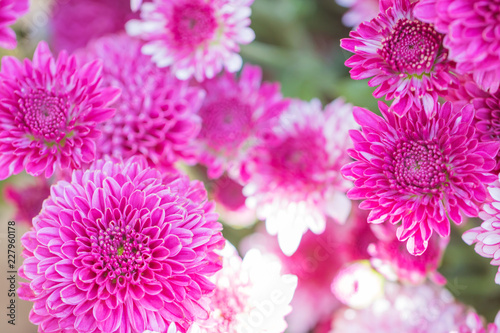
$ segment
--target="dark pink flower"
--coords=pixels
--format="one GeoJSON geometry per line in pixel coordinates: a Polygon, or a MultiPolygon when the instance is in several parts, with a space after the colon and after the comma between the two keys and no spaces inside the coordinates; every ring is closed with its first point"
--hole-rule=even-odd
{"type": "Polygon", "coordinates": [[[22,187],[15,186],[11,184],[7,184],[4,189],[4,195],[6,200],[15,206],[16,214],[14,218],[16,222],[20,222],[30,227],[32,226],[32,219],[39,214],[40,210],[41,210],[43,201],[49,197],[50,193],[50,189],[49,182],[44,177],[37,177],[34,184],[22,187]]]}
{"type": "Polygon", "coordinates": [[[193,321],[208,318],[208,298],[215,286],[206,278],[221,268],[220,258],[213,250],[222,247],[224,243],[212,202],[206,200],[206,193],[201,182],[190,182],[186,177],[172,174],[164,178],[157,170],[148,168],[146,161],[137,159],[121,163],[100,160],[87,171],[75,171],[70,182],[60,181],[51,188],[51,197],[45,201],[41,212],[33,221],[33,229],[22,237],[24,262],[18,273],[31,283],[22,283],[19,293],[20,298],[34,302],[29,318],[43,332],[142,332],[146,330],[165,332],[173,321],[184,333],[193,321]]]}
{"type": "Polygon", "coordinates": [[[356,161],[343,167],[343,173],[346,178],[353,181],[355,187],[348,192],[348,197],[352,199],[367,199],[359,205],[363,209],[372,209],[367,220],[371,223],[402,223],[397,230],[397,236],[400,241],[407,241],[407,247],[410,253],[416,255],[422,254],[428,246],[429,239],[435,230],[441,237],[448,237],[450,230],[450,220],[459,225],[462,221],[462,212],[471,217],[477,216],[479,203],[486,199],[486,185],[498,178],[489,172],[496,166],[495,157],[500,146],[500,142],[479,142],[475,137],[475,130],[472,124],[474,113],[473,106],[469,104],[460,110],[454,109],[449,102],[442,105],[437,104],[431,118],[414,106],[401,118],[391,112],[385,104],[379,103],[383,118],[365,109],[355,108],[354,115],[357,121],[362,127],[362,131],[351,131],[351,137],[354,143],[354,149],[350,149],[349,153],[356,161]]]}
{"type": "Polygon", "coordinates": [[[134,20],[127,23],[127,31],[130,35],[139,37],[147,41],[142,50],[145,54],[152,55],[152,59],[161,67],[171,66],[173,73],[180,79],[188,79],[192,77],[201,82],[206,78],[211,78],[224,69],[230,72],[238,71],[242,65],[242,59],[238,53],[240,49],[239,44],[248,44],[255,38],[255,34],[249,26],[252,0],[153,0],[152,4],[146,4],[141,7],[141,20],[134,20]]]}
{"type": "Polygon", "coordinates": [[[408,0],[387,0],[380,3],[380,14],[373,20],[360,24],[358,28],[350,33],[350,38],[341,40],[341,47],[355,54],[344,63],[351,68],[351,77],[356,80],[372,78],[368,84],[373,87],[377,87],[373,94],[377,99],[385,96],[386,100],[394,100],[390,109],[401,116],[410,109],[412,105],[424,110],[428,113],[432,112],[438,96],[444,94],[449,87],[456,85],[457,80],[453,73],[454,69],[454,63],[448,61],[448,52],[442,45],[443,35],[437,32],[431,24],[425,23],[416,19],[413,12],[415,4],[408,0]]]}
{"type": "Polygon", "coordinates": [[[227,170],[232,178],[240,178],[240,168],[249,148],[255,145],[258,136],[277,122],[279,115],[289,106],[289,101],[283,98],[280,91],[280,85],[276,83],[262,83],[262,71],[258,66],[245,65],[238,79],[234,74],[226,72],[216,78],[204,81],[202,87],[206,90],[207,94],[199,113],[202,120],[202,127],[197,142],[199,163],[207,166],[209,178],[218,178],[227,170]]]}
{"type": "Polygon", "coordinates": [[[55,60],[46,43],[41,42],[37,48],[32,61],[26,60],[22,62],[13,57],[3,57],[0,78],[0,179],[4,179],[25,169],[27,173],[37,176],[44,174],[46,178],[51,176],[57,166],[62,169],[71,168],[80,168],[82,164],[92,162],[95,158],[96,145],[95,141],[101,133],[96,129],[97,124],[112,117],[114,110],[107,107],[119,96],[119,90],[115,88],[102,88],[101,83],[101,65],[96,60],[79,67],[75,58],[63,52],[55,60]]]}
{"type": "Polygon", "coordinates": [[[66,50],[72,52],[82,47],[85,47],[90,40],[112,33],[124,31],[126,22],[130,19],[138,17],[138,14],[134,14],[131,9],[131,4],[125,0],[72,0],[70,1],[55,1],[52,11],[51,20],[51,44],[56,51],[66,50]]]}
{"type": "Polygon", "coordinates": [[[195,148],[193,143],[200,130],[200,118],[196,113],[201,105],[204,95],[202,89],[188,86],[187,82],[176,79],[167,68],[159,68],[151,61],[151,57],[144,55],[140,51],[143,43],[124,34],[104,36],[90,43],[83,53],[82,58],[87,61],[99,59],[103,62],[103,86],[120,88],[122,92],[120,98],[111,106],[116,108],[116,116],[104,122],[98,127],[104,133],[97,143],[98,158],[108,155],[126,159],[132,156],[139,155],[146,157],[151,166],[172,168],[175,162],[182,160],[194,163],[195,148]]]}
{"type": "Polygon", "coordinates": [[[2,0],[0,3],[0,11],[1,15],[0,20],[0,47],[9,49],[13,49],[17,46],[16,34],[9,26],[15,23],[17,19],[28,12],[29,6],[29,0],[2,0]]]}
{"type": "Polygon", "coordinates": [[[500,61],[500,1],[496,0],[420,0],[415,9],[415,16],[425,22],[433,23],[437,31],[445,34],[443,45],[449,49],[449,58],[456,62],[456,70],[462,74],[470,73],[482,89],[494,93],[500,88],[500,69],[498,65],[500,61]]]}

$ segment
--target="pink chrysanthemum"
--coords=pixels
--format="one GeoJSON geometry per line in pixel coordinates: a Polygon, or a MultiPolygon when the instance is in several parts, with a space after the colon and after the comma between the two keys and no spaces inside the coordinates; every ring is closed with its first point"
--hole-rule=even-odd
{"type": "Polygon", "coordinates": [[[437,100],[450,86],[455,86],[457,80],[453,73],[454,63],[448,61],[448,52],[442,45],[443,35],[437,32],[432,25],[415,19],[413,11],[415,4],[408,0],[380,1],[381,14],[371,21],[363,23],[354,31],[350,33],[350,38],[341,40],[341,47],[355,54],[344,63],[351,68],[351,77],[356,80],[372,78],[368,84],[373,87],[378,87],[373,94],[377,99],[385,96],[386,100],[394,100],[390,109],[402,116],[413,104],[429,113],[434,110],[433,106],[437,100]]]}
{"type": "Polygon", "coordinates": [[[358,26],[362,22],[371,20],[376,17],[379,13],[379,0],[335,0],[340,5],[350,9],[343,15],[342,20],[343,24],[349,27],[354,27],[358,26]]]}
{"type": "Polygon", "coordinates": [[[391,281],[399,281],[404,283],[419,284],[423,283],[428,276],[434,282],[442,285],[446,284],[446,280],[437,270],[441,262],[442,257],[449,241],[448,237],[442,238],[434,234],[429,238],[427,250],[421,256],[414,256],[408,253],[403,244],[396,238],[396,227],[392,225],[371,225],[377,236],[378,240],[369,246],[369,252],[372,257],[370,261],[373,267],[391,281]]]}
{"type": "MultiPolygon", "coordinates": [[[[232,245],[227,243],[225,249],[219,253],[223,256],[223,269],[216,273],[211,279],[216,285],[215,293],[211,298],[211,312],[208,320],[198,322],[200,333],[241,333],[245,332],[260,333],[283,333],[287,327],[284,317],[292,310],[289,304],[293,296],[297,283],[296,276],[282,273],[279,261],[271,255],[264,255],[255,249],[250,250],[242,260],[232,245]]],[[[193,329],[193,333],[199,332],[193,329]]]]}
{"type": "Polygon", "coordinates": [[[207,167],[208,178],[218,178],[227,170],[232,178],[240,178],[240,168],[249,148],[256,143],[256,138],[278,121],[278,117],[289,105],[289,101],[282,98],[279,83],[262,83],[262,71],[258,66],[245,65],[238,79],[233,74],[226,72],[216,78],[204,81],[202,87],[206,90],[207,94],[199,113],[202,120],[202,127],[197,141],[199,162],[207,167]]]}
{"type": "MultiPolygon", "coordinates": [[[[488,188],[491,198],[488,198],[487,202],[483,205],[482,209],[479,213],[479,217],[484,221],[480,226],[469,230],[464,233],[462,237],[465,242],[470,245],[475,243],[475,251],[480,255],[487,258],[492,258],[491,265],[500,266],[500,183],[497,182],[488,188]]],[[[500,284],[500,267],[495,278],[495,283],[500,284]]]]}
{"type": "Polygon", "coordinates": [[[21,62],[13,57],[3,57],[0,78],[0,179],[4,179],[25,169],[27,173],[37,176],[43,174],[49,178],[53,173],[57,164],[61,169],[72,168],[80,168],[83,163],[91,163],[95,158],[96,145],[95,141],[101,133],[95,128],[97,124],[112,117],[114,110],[108,107],[119,95],[119,90],[115,88],[102,88],[101,83],[101,66],[99,62],[91,62],[79,67],[75,58],[62,52],[56,61],[45,43],[41,42],[35,52],[32,62],[28,60],[21,62]]]}
{"type": "Polygon", "coordinates": [[[367,333],[415,333],[430,332],[435,333],[462,332],[457,329],[465,324],[467,314],[469,310],[463,304],[457,303],[446,289],[432,284],[425,284],[417,286],[407,286],[390,283],[386,283],[384,297],[374,300],[368,307],[358,310],[347,308],[339,310],[335,315],[330,333],[367,333]]]}
{"type": "Polygon", "coordinates": [[[13,49],[17,46],[16,34],[9,26],[13,24],[20,17],[28,12],[29,6],[29,0],[2,0],[0,3],[0,11],[1,15],[0,20],[0,47],[9,49],[13,49]]]}
{"type": "Polygon", "coordinates": [[[4,195],[6,200],[13,204],[16,210],[16,214],[14,218],[16,222],[20,222],[30,227],[32,226],[32,219],[39,214],[40,210],[41,210],[43,201],[49,197],[50,193],[50,188],[49,183],[46,178],[39,177],[35,179],[35,183],[24,187],[20,187],[9,184],[8,183],[4,189],[4,195]]]}
{"type": "Polygon", "coordinates": [[[171,66],[173,73],[180,79],[187,79],[194,77],[199,81],[210,78],[225,69],[230,72],[234,72],[240,69],[242,65],[242,60],[239,54],[239,44],[249,44],[255,37],[253,30],[249,28],[252,0],[155,0],[150,4],[144,4],[141,8],[141,20],[134,20],[127,23],[127,31],[130,35],[138,36],[148,42],[142,49],[145,54],[152,55],[152,59],[161,67],[171,66]]]}
{"type": "Polygon", "coordinates": [[[248,206],[256,208],[258,217],[266,220],[267,231],[272,235],[278,235],[279,246],[287,256],[293,254],[299,245],[302,236],[308,229],[317,234],[324,232],[327,217],[331,217],[343,224],[350,212],[350,201],[346,198],[345,191],[352,185],[343,179],[339,169],[350,160],[345,150],[351,145],[348,139],[348,130],[355,127],[352,115],[352,106],[338,99],[325,107],[324,112],[320,100],[305,102],[297,100],[292,103],[287,111],[281,115],[279,124],[270,129],[261,142],[250,151],[249,156],[247,184],[244,189],[248,206]]]}
{"type": "Polygon", "coordinates": [[[70,182],[60,181],[51,188],[51,197],[45,201],[41,212],[33,221],[33,229],[22,237],[24,261],[18,273],[31,283],[22,283],[19,293],[21,298],[35,302],[29,319],[39,327],[40,332],[142,332],[146,330],[165,332],[170,323],[175,321],[184,333],[193,321],[208,318],[208,297],[215,287],[206,277],[221,269],[220,260],[213,250],[224,245],[213,203],[206,200],[206,193],[201,182],[190,182],[185,176],[171,175],[163,178],[157,170],[148,168],[145,160],[132,160],[117,164],[100,160],[87,171],[75,171],[70,182]]]}
{"type": "Polygon", "coordinates": [[[138,14],[132,13],[130,5],[126,0],[73,0],[69,1],[55,1],[52,10],[51,21],[51,44],[57,52],[64,50],[71,52],[86,46],[88,42],[95,38],[98,38],[107,34],[124,31],[126,22],[133,18],[137,18],[138,14]]]}
{"type": "Polygon", "coordinates": [[[400,241],[407,241],[407,247],[410,254],[421,255],[427,247],[429,239],[435,230],[441,237],[448,237],[450,230],[450,220],[459,225],[462,221],[461,211],[471,217],[477,216],[479,203],[486,199],[486,186],[497,178],[489,172],[496,166],[495,157],[500,146],[500,142],[479,142],[475,137],[475,130],[472,124],[474,113],[473,107],[469,104],[460,110],[454,109],[449,101],[443,105],[436,104],[433,117],[429,117],[414,106],[401,118],[392,113],[384,103],[379,103],[384,119],[365,109],[355,107],[354,114],[356,120],[362,127],[363,131],[351,131],[351,136],[355,147],[348,152],[356,161],[345,166],[343,172],[347,179],[354,181],[355,187],[348,192],[348,197],[352,199],[367,199],[359,205],[363,209],[371,209],[367,222],[376,223],[390,222],[394,224],[402,222],[397,231],[397,236],[400,241]]]}
{"type": "Polygon", "coordinates": [[[120,97],[112,106],[117,109],[115,116],[98,126],[104,135],[97,142],[98,158],[108,155],[126,159],[139,154],[146,157],[151,166],[171,167],[179,159],[193,163],[195,152],[193,142],[200,129],[200,118],[196,114],[202,102],[204,94],[200,88],[189,87],[187,82],[176,79],[171,73],[169,69],[159,68],[152,63],[150,57],[142,54],[140,50],[143,43],[124,34],[103,37],[91,43],[84,52],[83,59],[88,60],[102,59],[103,63],[103,85],[120,88],[122,92],[120,97]]]}
{"type": "Polygon", "coordinates": [[[449,50],[449,58],[456,62],[456,70],[463,74],[470,73],[481,88],[494,94],[500,87],[500,69],[498,65],[500,61],[500,37],[499,33],[500,25],[500,1],[496,0],[421,0],[415,8],[415,14],[420,20],[434,24],[437,31],[445,34],[444,44],[449,50]]]}

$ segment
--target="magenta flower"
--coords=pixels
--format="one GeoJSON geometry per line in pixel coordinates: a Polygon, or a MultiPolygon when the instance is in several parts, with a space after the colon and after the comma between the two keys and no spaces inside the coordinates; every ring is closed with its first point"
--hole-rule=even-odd
{"type": "Polygon", "coordinates": [[[107,107],[119,96],[119,90],[115,88],[103,88],[100,83],[101,79],[100,75],[101,67],[97,61],[78,66],[74,57],[62,52],[56,61],[45,43],[41,42],[35,52],[32,62],[26,59],[23,63],[13,57],[3,57],[0,77],[0,179],[4,179],[25,169],[27,173],[36,176],[44,174],[46,178],[52,175],[57,165],[60,169],[73,168],[80,168],[83,164],[92,162],[95,158],[95,141],[101,133],[94,127],[99,123],[112,117],[114,110],[107,107]]]}
{"type": "Polygon", "coordinates": [[[9,26],[15,23],[17,19],[27,13],[29,8],[29,0],[2,0],[0,3],[0,11],[1,15],[0,20],[0,47],[8,49],[13,49],[17,46],[16,34],[9,26]]]}
{"type": "Polygon", "coordinates": [[[125,30],[125,23],[129,20],[138,17],[138,14],[134,14],[131,9],[130,3],[125,0],[73,0],[69,1],[55,1],[53,6],[51,20],[51,46],[57,51],[67,50],[68,52],[72,52],[87,45],[90,40],[109,34],[119,32],[125,30]]]}
{"type": "Polygon", "coordinates": [[[442,237],[448,237],[450,230],[449,219],[459,225],[462,221],[462,212],[471,217],[477,216],[479,203],[486,199],[486,186],[497,178],[489,172],[496,166],[495,157],[500,146],[500,142],[479,142],[475,137],[475,130],[472,124],[475,109],[469,104],[460,110],[454,109],[449,102],[442,105],[436,104],[433,118],[422,112],[418,108],[412,107],[407,114],[400,118],[389,110],[385,103],[379,103],[383,118],[365,109],[355,107],[354,116],[364,131],[351,131],[354,148],[348,152],[356,161],[345,166],[342,171],[345,177],[354,182],[355,187],[348,192],[348,197],[352,199],[367,199],[359,205],[363,209],[372,209],[367,220],[371,223],[389,222],[393,224],[402,222],[397,231],[397,236],[400,241],[407,241],[407,247],[410,254],[421,255],[426,249],[431,236],[434,230],[442,237]]]}
{"type": "Polygon", "coordinates": [[[437,32],[432,25],[415,19],[413,11],[415,4],[408,0],[380,1],[380,15],[369,22],[362,23],[356,30],[350,33],[350,38],[341,40],[341,47],[355,54],[344,63],[351,68],[351,77],[356,80],[372,78],[368,84],[373,87],[377,87],[373,94],[377,99],[385,96],[386,100],[394,100],[390,109],[402,116],[414,105],[428,113],[434,110],[433,106],[440,95],[444,94],[449,87],[455,86],[457,80],[453,73],[454,69],[454,63],[448,61],[448,52],[442,45],[443,35],[437,32]]]}
{"type": "Polygon", "coordinates": [[[371,20],[376,17],[379,13],[379,0],[336,0],[337,4],[350,9],[343,15],[342,20],[343,24],[349,27],[356,27],[362,22],[371,20]]]}
{"type": "Polygon", "coordinates": [[[16,222],[20,222],[30,227],[32,226],[32,219],[39,214],[40,210],[41,210],[43,201],[49,197],[50,193],[50,189],[49,182],[44,177],[35,178],[35,183],[22,187],[15,186],[11,184],[7,184],[4,189],[4,194],[6,201],[14,205],[16,213],[14,218],[16,222]]]}
{"type": "Polygon", "coordinates": [[[148,330],[164,333],[173,321],[184,333],[193,321],[208,318],[208,298],[215,286],[206,278],[221,268],[220,258],[212,251],[224,245],[213,203],[207,200],[202,183],[189,181],[186,177],[173,174],[163,178],[157,170],[148,168],[146,161],[137,159],[117,164],[100,160],[87,171],[75,171],[70,182],[60,181],[51,188],[51,197],[45,201],[41,212],[33,221],[33,229],[22,237],[24,261],[18,273],[31,283],[22,283],[19,293],[20,298],[34,302],[29,319],[40,328],[40,332],[141,332],[148,330]]]}
{"type": "Polygon", "coordinates": [[[204,94],[200,88],[189,87],[187,82],[176,79],[171,73],[169,69],[159,68],[152,62],[150,57],[142,54],[140,50],[143,43],[124,34],[103,37],[89,44],[81,57],[88,61],[98,59],[103,60],[103,85],[121,88],[122,94],[112,106],[117,109],[114,117],[102,123],[99,127],[103,134],[97,143],[98,158],[108,155],[126,159],[132,156],[139,155],[145,156],[151,166],[172,168],[175,162],[182,160],[194,163],[195,148],[193,143],[200,130],[200,118],[196,113],[201,105],[204,94]]]}
{"type": "Polygon", "coordinates": [[[278,121],[278,116],[289,106],[289,101],[282,98],[279,83],[262,83],[262,71],[258,66],[245,65],[238,79],[233,74],[226,72],[216,78],[203,82],[202,87],[206,90],[207,94],[199,113],[202,120],[202,127],[197,141],[198,151],[198,162],[206,166],[209,178],[219,178],[226,170],[232,178],[240,178],[241,168],[249,148],[256,144],[257,137],[278,121]]]}
{"type": "Polygon", "coordinates": [[[308,102],[297,100],[293,101],[288,110],[281,115],[280,122],[270,129],[261,142],[249,151],[247,170],[248,178],[243,193],[248,197],[247,205],[257,209],[257,216],[266,221],[267,231],[272,235],[278,235],[278,240],[281,248],[286,255],[292,255],[299,245],[302,235],[308,230],[320,235],[325,229],[326,220],[329,216],[340,223],[344,222],[349,214],[351,204],[344,194],[351,184],[343,179],[340,173],[340,168],[351,160],[345,150],[352,145],[348,139],[348,131],[356,126],[352,114],[352,106],[338,98],[323,109],[319,99],[308,102]]]}
{"type": "Polygon", "coordinates": [[[242,65],[242,60],[238,53],[240,44],[249,44],[255,37],[253,30],[249,28],[252,0],[153,0],[152,4],[146,4],[141,7],[141,20],[134,20],[127,23],[127,32],[133,36],[138,36],[148,42],[143,48],[143,53],[150,55],[159,67],[171,66],[174,74],[180,79],[188,79],[192,77],[199,81],[213,77],[224,68],[231,73],[240,69],[242,65]]]}
{"type": "Polygon", "coordinates": [[[500,36],[498,32],[500,25],[498,17],[500,13],[500,3],[495,0],[454,0],[421,0],[415,8],[415,14],[417,18],[425,22],[433,23],[437,31],[445,34],[444,45],[449,49],[449,58],[456,62],[456,70],[462,74],[470,73],[481,88],[492,93],[496,92],[500,85],[500,69],[498,65],[500,61],[500,36]]]}

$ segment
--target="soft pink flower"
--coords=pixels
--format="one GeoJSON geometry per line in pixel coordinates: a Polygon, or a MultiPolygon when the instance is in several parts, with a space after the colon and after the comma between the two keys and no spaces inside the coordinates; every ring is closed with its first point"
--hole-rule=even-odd
{"type": "Polygon", "coordinates": [[[500,311],[495,318],[494,323],[489,323],[485,328],[484,319],[477,314],[473,311],[469,311],[467,315],[466,320],[458,329],[458,333],[500,333],[500,311]]]}
{"type": "Polygon", "coordinates": [[[302,235],[308,230],[320,235],[325,229],[326,218],[331,217],[340,223],[344,223],[350,211],[350,201],[346,198],[345,192],[352,185],[341,177],[340,168],[351,160],[345,150],[352,145],[348,139],[348,131],[356,126],[352,114],[352,106],[338,98],[323,109],[320,100],[306,102],[297,100],[292,103],[287,111],[281,115],[279,124],[270,129],[261,142],[249,151],[248,177],[243,193],[248,197],[247,205],[256,208],[258,217],[266,220],[267,231],[272,235],[278,235],[278,240],[281,248],[286,255],[292,255],[299,245],[302,235]]]}
{"type": "Polygon", "coordinates": [[[51,197],[45,201],[41,212],[33,221],[33,229],[22,237],[24,262],[19,271],[20,276],[31,282],[22,284],[19,292],[20,298],[34,302],[29,319],[39,327],[40,332],[142,332],[146,330],[164,332],[173,321],[183,333],[194,321],[208,318],[209,304],[208,297],[215,287],[206,277],[221,269],[220,258],[213,250],[224,245],[213,202],[207,201],[202,183],[174,174],[163,177],[157,170],[148,168],[146,161],[137,159],[121,163],[98,160],[91,169],[74,171],[70,182],[60,181],[51,188],[51,197]]]}
{"type": "Polygon", "coordinates": [[[431,118],[414,106],[404,116],[399,117],[390,111],[384,103],[379,103],[383,118],[365,109],[354,108],[354,116],[363,130],[350,132],[355,147],[348,152],[356,161],[345,166],[343,172],[347,179],[354,181],[355,187],[348,192],[348,197],[355,200],[367,199],[359,205],[363,209],[372,209],[367,220],[371,223],[401,223],[396,233],[399,241],[407,241],[407,247],[410,254],[421,255],[426,249],[431,236],[434,230],[442,237],[447,237],[450,232],[450,220],[460,225],[463,219],[461,212],[471,217],[477,216],[479,210],[478,205],[486,199],[486,185],[498,178],[489,172],[496,166],[495,157],[498,152],[500,142],[479,142],[475,137],[475,130],[472,124],[474,113],[473,106],[469,104],[460,110],[454,109],[451,103],[436,105],[431,118]]]}
{"type": "Polygon", "coordinates": [[[0,47],[9,49],[13,49],[17,46],[16,34],[9,26],[15,23],[17,19],[27,13],[29,8],[29,0],[0,0],[0,11],[1,15],[0,20],[0,47]]]}
{"type": "Polygon", "coordinates": [[[378,17],[368,22],[364,22],[354,31],[350,33],[350,38],[341,40],[341,47],[355,54],[344,63],[351,68],[351,77],[356,80],[372,78],[368,84],[373,87],[377,87],[373,94],[377,99],[385,96],[386,100],[394,100],[390,109],[402,116],[414,105],[430,114],[433,110],[439,96],[445,93],[448,88],[455,86],[457,80],[453,73],[454,64],[448,60],[448,52],[442,45],[443,35],[437,32],[432,25],[415,19],[413,12],[415,4],[408,0],[397,0],[389,1],[385,0],[380,3],[381,12],[378,17]]]}
{"type": "Polygon", "coordinates": [[[343,15],[342,20],[343,24],[349,27],[354,27],[358,26],[362,22],[371,20],[376,17],[379,13],[379,0],[336,0],[337,4],[350,9],[343,15]]]}
{"type": "Polygon", "coordinates": [[[14,218],[16,222],[20,222],[30,227],[32,226],[32,219],[39,214],[40,210],[41,210],[43,201],[49,197],[50,193],[50,186],[48,180],[42,177],[37,177],[34,184],[22,187],[19,187],[12,184],[7,184],[4,189],[4,195],[6,200],[14,205],[16,210],[16,214],[14,218]]]}
{"type": "Polygon", "coordinates": [[[249,26],[252,0],[154,0],[149,4],[144,4],[141,8],[141,20],[134,20],[127,23],[127,32],[131,35],[140,37],[148,42],[142,49],[145,54],[152,55],[153,60],[161,67],[171,66],[173,73],[180,79],[187,79],[193,77],[200,81],[213,77],[224,69],[233,73],[242,67],[242,59],[238,53],[240,49],[239,44],[249,44],[255,37],[254,32],[249,26]]]}
{"type": "Polygon", "coordinates": [[[4,179],[25,169],[27,173],[37,176],[44,174],[46,178],[51,176],[57,166],[62,169],[71,168],[80,168],[83,164],[92,162],[95,158],[96,145],[95,141],[101,133],[96,129],[97,124],[112,117],[114,110],[108,107],[119,95],[119,90],[115,88],[105,88],[101,86],[101,66],[99,62],[91,62],[79,67],[75,58],[63,52],[55,60],[46,43],[41,42],[36,49],[32,62],[26,59],[22,62],[13,57],[3,57],[0,76],[0,179],[4,179]]]}
{"type": "MultiPolygon", "coordinates": [[[[470,245],[475,243],[475,251],[480,255],[487,258],[492,258],[491,265],[500,266],[500,183],[497,182],[488,188],[490,196],[479,213],[479,217],[483,220],[481,226],[471,229],[465,232],[462,237],[465,242],[470,245]]],[[[495,283],[500,284],[500,267],[495,278],[495,283]]]]}
{"type": "Polygon", "coordinates": [[[500,83],[500,39],[499,31],[500,27],[500,1],[494,0],[421,0],[415,8],[415,16],[425,22],[433,23],[437,31],[445,34],[443,45],[448,48],[450,60],[456,61],[456,70],[462,74],[470,73],[482,89],[494,93],[499,89],[500,83]]]}
{"type": "Polygon", "coordinates": [[[200,130],[200,117],[196,114],[202,102],[204,94],[200,88],[189,87],[187,82],[176,79],[171,73],[169,69],[159,68],[152,62],[150,57],[142,54],[140,50],[143,43],[124,34],[105,36],[89,44],[81,56],[87,61],[101,59],[103,63],[103,86],[120,88],[122,92],[120,98],[111,106],[116,108],[116,115],[98,126],[104,135],[97,141],[97,150],[98,158],[107,155],[124,158],[139,155],[145,156],[151,166],[172,168],[175,162],[182,160],[194,163],[195,149],[193,143],[200,130]]]}
{"type": "Polygon", "coordinates": [[[255,145],[258,136],[278,121],[278,117],[289,105],[289,100],[282,98],[279,83],[262,82],[262,71],[258,66],[245,65],[239,77],[227,72],[213,79],[204,81],[202,87],[206,90],[207,94],[199,113],[202,120],[202,127],[197,140],[199,162],[207,167],[209,179],[221,177],[224,171],[228,171],[230,176],[236,179],[240,178],[242,163],[249,148],[255,145]]]}

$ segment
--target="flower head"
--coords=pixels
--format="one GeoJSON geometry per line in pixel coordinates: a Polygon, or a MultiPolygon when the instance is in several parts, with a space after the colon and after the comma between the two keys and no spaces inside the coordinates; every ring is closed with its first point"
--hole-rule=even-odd
{"type": "Polygon", "coordinates": [[[415,8],[415,15],[420,20],[434,24],[437,31],[446,35],[443,43],[449,51],[449,58],[456,62],[456,70],[462,74],[470,73],[481,88],[492,93],[496,92],[500,85],[500,69],[498,65],[500,61],[500,37],[497,32],[500,27],[500,2],[496,0],[459,0],[455,1],[443,0],[421,0],[415,8]]]}
{"type": "Polygon", "coordinates": [[[109,34],[124,31],[126,22],[133,18],[138,18],[137,14],[132,13],[129,3],[125,0],[73,0],[69,1],[55,1],[52,11],[51,22],[51,44],[57,52],[64,50],[72,52],[87,45],[90,40],[109,34]]]}
{"type": "Polygon", "coordinates": [[[262,141],[250,151],[247,171],[249,176],[244,190],[249,206],[256,207],[258,218],[265,219],[268,232],[272,235],[278,235],[279,244],[285,254],[292,255],[298,247],[302,236],[308,229],[317,234],[324,232],[327,217],[332,217],[342,224],[350,212],[350,202],[343,193],[350,187],[350,183],[341,178],[340,168],[350,160],[345,150],[350,145],[347,135],[349,129],[354,128],[355,124],[352,117],[352,106],[338,99],[325,107],[323,112],[320,100],[314,100],[310,102],[294,101],[288,110],[281,115],[279,124],[270,129],[262,141]]]}
{"type": "Polygon", "coordinates": [[[50,188],[49,183],[46,178],[39,177],[35,179],[35,183],[22,187],[18,187],[11,184],[7,184],[4,189],[5,199],[13,204],[16,210],[15,220],[25,224],[31,228],[33,218],[38,215],[42,207],[42,204],[45,199],[49,197],[50,193],[50,188]]]}
{"type": "Polygon", "coordinates": [[[0,19],[0,47],[9,49],[13,49],[17,46],[16,34],[9,26],[13,24],[17,19],[28,12],[29,6],[29,0],[2,0],[0,3],[0,11],[2,15],[0,19]]]}
{"type": "Polygon", "coordinates": [[[390,112],[385,104],[379,103],[383,118],[361,108],[355,108],[354,113],[356,120],[362,127],[362,131],[352,131],[351,136],[355,147],[348,152],[356,161],[345,166],[342,172],[348,179],[354,181],[355,187],[348,192],[348,197],[352,199],[367,199],[359,205],[363,209],[372,209],[367,220],[371,223],[389,222],[394,224],[402,222],[397,231],[397,236],[400,241],[407,241],[408,251],[415,255],[423,254],[428,245],[429,240],[434,230],[442,237],[448,237],[450,230],[449,219],[457,224],[462,222],[462,212],[471,217],[477,216],[479,203],[486,199],[486,186],[497,178],[489,172],[496,166],[495,157],[500,146],[500,142],[478,142],[472,122],[474,115],[473,106],[469,104],[460,110],[454,109],[450,102],[435,106],[434,116],[430,117],[415,107],[411,108],[406,115],[401,118],[390,112]]]}
{"type": "Polygon", "coordinates": [[[196,113],[203,99],[203,91],[199,88],[189,87],[187,82],[176,79],[171,73],[169,69],[159,68],[152,62],[150,57],[142,54],[140,50],[143,43],[124,34],[103,37],[89,44],[82,54],[84,60],[103,60],[103,85],[120,88],[122,92],[120,97],[112,106],[117,109],[114,117],[100,124],[99,128],[103,134],[97,145],[98,158],[108,155],[126,159],[132,156],[139,155],[145,156],[151,166],[171,167],[179,159],[194,163],[194,149],[193,142],[200,130],[200,118],[196,113]]]}
{"type": "Polygon", "coordinates": [[[287,327],[284,317],[291,311],[290,303],[297,285],[297,279],[294,275],[282,274],[280,262],[270,255],[264,255],[255,249],[250,250],[242,261],[233,246],[228,243],[222,252],[223,260],[223,268],[211,278],[216,285],[215,293],[211,298],[211,306],[212,310],[209,319],[198,323],[201,333],[237,333],[244,332],[267,333],[282,333],[287,327]]]}
{"type": "Polygon", "coordinates": [[[442,45],[443,35],[437,32],[431,24],[425,23],[416,19],[413,12],[415,4],[408,0],[395,0],[391,1],[381,1],[380,6],[381,12],[379,16],[369,22],[362,23],[356,30],[351,32],[350,37],[341,41],[341,47],[356,54],[346,61],[346,66],[351,67],[351,77],[356,80],[371,78],[369,85],[373,87],[378,86],[373,95],[377,98],[384,97],[388,100],[394,100],[390,109],[400,115],[408,111],[413,104],[429,113],[434,110],[433,106],[437,100],[438,96],[443,94],[448,87],[456,85],[456,78],[453,74],[454,64],[448,60],[448,52],[442,45]]]}
{"type": "Polygon", "coordinates": [[[227,170],[231,177],[236,179],[241,177],[241,169],[243,161],[249,148],[255,144],[259,136],[277,122],[279,116],[288,106],[290,102],[282,97],[279,84],[275,83],[262,83],[262,71],[258,66],[245,65],[238,79],[234,74],[226,72],[216,78],[204,81],[202,87],[206,90],[207,94],[199,113],[202,120],[202,127],[197,140],[199,163],[207,166],[209,178],[218,178],[227,170]]]}
{"type": "Polygon", "coordinates": [[[91,163],[95,158],[96,145],[95,141],[101,133],[95,128],[97,124],[112,117],[114,110],[107,107],[119,96],[119,90],[115,88],[105,88],[101,86],[101,64],[96,61],[78,66],[75,58],[62,52],[56,61],[45,43],[41,41],[36,50],[32,61],[26,60],[22,62],[13,57],[3,57],[0,78],[0,179],[4,179],[25,169],[27,173],[37,176],[43,174],[48,178],[52,175],[56,166],[62,169],[71,168],[80,168],[83,163],[91,163]]]}
{"type": "Polygon", "coordinates": [[[252,0],[155,0],[151,3],[145,4],[141,7],[141,20],[134,20],[127,23],[127,31],[130,35],[138,36],[147,41],[146,45],[142,49],[145,54],[152,55],[152,59],[161,67],[171,66],[173,72],[180,80],[195,77],[197,81],[202,81],[206,78],[211,78],[224,68],[231,73],[241,69],[242,60],[238,53],[240,44],[248,44],[255,38],[254,32],[249,27],[252,0]]]}
{"type": "Polygon", "coordinates": [[[213,203],[206,200],[206,193],[201,182],[191,182],[185,177],[173,174],[163,177],[157,170],[148,168],[145,160],[134,159],[123,163],[98,160],[91,169],[74,171],[70,182],[60,181],[51,187],[51,197],[44,202],[41,212],[33,221],[33,229],[22,237],[25,260],[18,273],[31,283],[23,283],[19,292],[20,297],[34,303],[29,319],[44,332],[73,330],[77,332],[142,332],[146,330],[164,332],[173,321],[183,333],[193,321],[208,318],[208,297],[215,287],[206,277],[221,269],[218,255],[213,250],[224,245],[213,203]]]}

